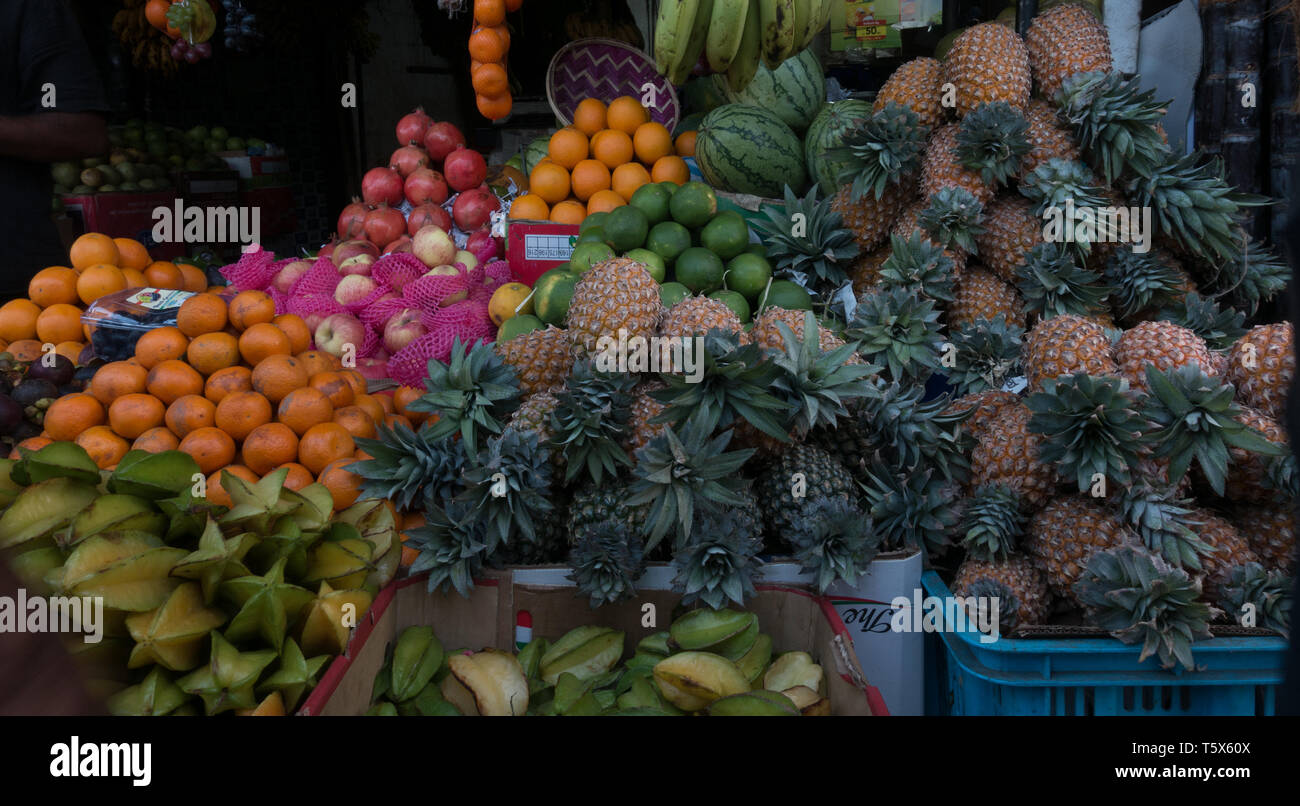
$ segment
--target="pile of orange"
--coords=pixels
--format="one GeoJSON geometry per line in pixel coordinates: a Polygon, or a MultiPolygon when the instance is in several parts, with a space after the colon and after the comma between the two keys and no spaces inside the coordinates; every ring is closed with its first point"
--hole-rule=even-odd
{"type": "Polygon", "coordinates": [[[509,115],[513,105],[506,66],[506,61],[511,39],[505,20],[506,13],[519,10],[523,0],[473,0],[474,26],[468,41],[468,48],[471,59],[471,82],[476,94],[476,105],[481,114],[490,120],[499,120],[509,115]]]}
{"type": "Polygon", "coordinates": [[[70,266],[51,266],[41,270],[30,281],[27,298],[13,300],[0,307],[0,348],[8,351],[21,361],[33,361],[41,355],[44,344],[53,344],[56,352],[76,363],[90,336],[81,319],[84,309],[100,297],[130,288],[151,287],[201,292],[209,289],[204,271],[192,265],[152,260],[146,248],[137,241],[127,238],[114,238],[98,233],[88,233],[76,239],[70,250],[70,266]]]}
{"type": "Polygon", "coordinates": [[[637,189],[650,182],[686,183],[691,176],[683,157],[693,155],[693,136],[681,135],[675,143],[666,126],[651,120],[649,111],[633,96],[619,96],[607,106],[595,97],[582,100],[575,110],[573,124],[557,131],[550,137],[548,155],[534,166],[529,177],[529,192],[513,201],[510,218],[578,224],[590,213],[605,212],[628,203],[637,189]]]}

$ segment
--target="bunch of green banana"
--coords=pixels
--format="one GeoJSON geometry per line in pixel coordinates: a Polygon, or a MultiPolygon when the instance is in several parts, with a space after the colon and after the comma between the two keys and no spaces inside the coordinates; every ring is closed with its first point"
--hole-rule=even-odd
{"type": "Polygon", "coordinates": [[[833,0],[759,0],[761,52],[762,59],[769,69],[775,69],[788,58],[808,47],[816,35],[828,25],[837,2],[833,0]]]}

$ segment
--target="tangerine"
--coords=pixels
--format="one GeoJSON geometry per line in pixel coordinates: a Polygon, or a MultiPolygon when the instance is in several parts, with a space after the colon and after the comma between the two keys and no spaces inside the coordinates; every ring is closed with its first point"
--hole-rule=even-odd
{"type": "Polygon", "coordinates": [[[397,388],[393,394],[394,407],[396,412],[405,416],[413,423],[421,422],[429,416],[424,412],[415,412],[410,409],[411,404],[424,395],[424,390],[414,387],[404,385],[397,388]]]}
{"type": "Polygon", "coordinates": [[[335,408],[340,408],[354,403],[355,393],[351,384],[337,371],[319,372],[309,378],[309,385],[325,394],[335,408]]]}
{"type": "Polygon", "coordinates": [[[345,427],[354,438],[376,438],[376,421],[365,409],[358,405],[352,405],[336,410],[331,421],[345,427]]]}
{"type": "Polygon", "coordinates": [[[676,155],[683,157],[691,157],[695,156],[695,147],[698,134],[696,130],[689,130],[678,135],[674,143],[676,155]]]}
{"type": "Polygon", "coordinates": [[[634,146],[629,133],[616,129],[610,128],[597,133],[592,139],[591,143],[593,156],[612,170],[623,164],[630,162],[634,155],[634,146]]]}
{"type": "Polygon", "coordinates": [[[85,393],[73,393],[59,398],[47,409],[43,422],[44,431],[53,441],[71,441],[88,429],[105,423],[105,411],[103,405],[94,397],[85,393]]]}
{"type": "Polygon", "coordinates": [[[244,440],[241,447],[244,463],[251,470],[260,475],[265,475],[281,465],[293,461],[297,457],[298,445],[298,437],[288,426],[281,423],[271,422],[255,428],[244,440]]]}
{"type": "Polygon", "coordinates": [[[0,307],[0,337],[9,342],[30,339],[37,335],[37,322],[42,311],[41,307],[29,300],[20,298],[9,301],[0,307]]]}
{"type": "Polygon", "coordinates": [[[310,347],[313,335],[306,323],[300,316],[293,314],[282,314],[275,317],[272,324],[281,329],[290,339],[292,354],[296,355],[305,351],[310,347]]]}
{"type": "Polygon", "coordinates": [[[315,482],[313,474],[304,466],[296,462],[288,462],[274,469],[277,470],[287,468],[288,472],[282,486],[296,492],[315,482]]]}
{"type": "Polygon", "coordinates": [[[127,439],[135,439],[164,423],[166,408],[159,399],[149,394],[130,393],[113,400],[108,409],[108,423],[114,432],[127,439]]]}
{"type": "Polygon", "coordinates": [[[187,395],[178,399],[167,408],[165,418],[166,425],[177,437],[182,438],[199,428],[214,426],[216,405],[202,395],[187,395]]]}
{"type": "Polygon", "coordinates": [[[254,324],[243,331],[238,340],[239,351],[245,362],[255,367],[269,357],[277,355],[289,356],[291,352],[291,341],[286,333],[268,322],[254,324]]]}
{"type": "Polygon", "coordinates": [[[203,334],[222,331],[228,324],[227,303],[214,293],[197,293],[183,302],[178,310],[176,325],[184,335],[193,338],[203,334]]]}
{"type": "Polygon", "coordinates": [[[89,428],[77,436],[75,443],[84,449],[99,469],[109,469],[115,466],[130,449],[129,443],[107,426],[100,425],[89,428]]]}
{"type": "Polygon", "coordinates": [[[127,286],[126,278],[121,269],[114,265],[106,263],[97,263],[84,268],[80,273],[77,283],[77,291],[80,299],[85,305],[90,305],[98,298],[124,290],[127,286]]]}
{"type": "Polygon", "coordinates": [[[94,232],[84,234],[75,240],[70,250],[70,260],[74,269],[81,271],[97,264],[106,264],[116,267],[121,257],[117,244],[109,236],[94,232]]]}
{"type": "Polygon", "coordinates": [[[273,355],[257,363],[252,374],[253,389],[262,394],[273,404],[277,404],[292,392],[307,386],[309,377],[303,365],[290,355],[273,355]]]}
{"type": "Polygon", "coordinates": [[[571,186],[569,172],[560,165],[552,161],[548,161],[535,166],[529,176],[530,193],[535,193],[544,201],[552,205],[564,201],[569,195],[571,186]]]}
{"type": "Polygon", "coordinates": [[[530,192],[516,198],[511,205],[509,215],[510,219],[517,219],[542,221],[548,220],[550,212],[549,206],[538,194],[530,192]]]}
{"type": "Polygon", "coordinates": [[[320,474],[330,463],[340,459],[352,457],[355,452],[355,442],[352,436],[341,424],[331,422],[314,425],[304,433],[298,444],[299,462],[315,473],[320,474]]]}
{"type": "Polygon", "coordinates": [[[35,339],[21,339],[21,340],[10,342],[6,349],[17,361],[24,362],[32,362],[38,359],[44,353],[43,343],[35,339]]]}
{"type": "Polygon", "coordinates": [[[228,473],[250,484],[256,484],[259,480],[258,476],[246,467],[241,465],[232,464],[213,471],[206,480],[206,497],[209,502],[221,506],[229,507],[234,505],[229,493],[225,490],[222,480],[224,474],[228,473]]]}
{"type": "Polygon", "coordinates": [[[204,396],[213,402],[218,403],[229,394],[242,391],[252,391],[251,371],[247,367],[239,366],[233,366],[225,369],[221,369],[212,374],[205,383],[204,396]]]}
{"type": "Polygon", "coordinates": [[[570,225],[580,225],[587,215],[586,208],[581,202],[570,199],[557,204],[551,209],[550,221],[570,225]]]}
{"type": "Polygon", "coordinates": [[[597,98],[586,98],[579,103],[573,113],[573,125],[581,132],[590,137],[606,127],[606,105],[597,98]]]}
{"type": "Polygon", "coordinates": [[[651,173],[651,179],[656,182],[672,182],[678,185],[685,185],[690,179],[690,169],[680,156],[669,155],[662,157],[654,163],[651,173]]]}
{"type": "Polygon", "coordinates": [[[588,215],[599,212],[607,212],[616,208],[627,204],[626,200],[619,194],[612,190],[601,190],[595,194],[588,200],[587,207],[587,211],[588,215]]]}
{"type": "Polygon", "coordinates": [[[592,159],[584,159],[573,168],[571,179],[573,193],[579,200],[586,202],[596,193],[609,188],[611,180],[609,169],[600,161],[592,159]]]}
{"type": "Polygon", "coordinates": [[[148,371],[141,366],[123,361],[118,361],[103,365],[94,373],[87,390],[103,405],[110,405],[121,396],[144,392],[147,385],[148,371]]]}
{"type": "Polygon", "coordinates": [[[548,146],[548,156],[555,162],[567,170],[572,170],[578,163],[587,158],[589,151],[589,142],[587,136],[577,128],[567,127],[558,130],[551,136],[548,146]]]}
{"type": "Polygon", "coordinates": [[[311,376],[321,372],[333,371],[341,368],[341,363],[336,356],[319,350],[314,350],[296,354],[295,357],[300,361],[311,376]]]}
{"type": "Polygon", "coordinates": [[[367,394],[361,394],[356,396],[355,401],[355,405],[361,408],[375,423],[379,423],[383,422],[388,412],[384,408],[380,402],[374,396],[367,394]]]}
{"type": "Polygon", "coordinates": [[[180,270],[174,263],[167,261],[155,261],[150,264],[142,271],[150,287],[173,290],[182,290],[184,286],[184,278],[180,270]]]}
{"type": "Polygon", "coordinates": [[[610,102],[607,112],[607,125],[611,129],[620,131],[630,136],[634,134],[639,126],[649,121],[649,113],[637,98],[625,95],[617,98],[610,102]]]}
{"type": "Polygon", "coordinates": [[[158,364],[148,371],[146,387],[149,392],[168,406],[187,395],[202,395],[205,381],[198,371],[185,362],[172,359],[158,364]]]}
{"type": "Polygon", "coordinates": [[[215,416],[215,425],[236,440],[242,440],[258,426],[272,421],[272,408],[270,402],[262,395],[252,390],[228,394],[217,404],[215,416]]]}
{"type": "Polygon", "coordinates": [[[334,416],[334,407],[325,393],[318,389],[309,386],[304,388],[295,389],[281,400],[277,412],[277,420],[287,425],[299,436],[315,425],[331,421],[334,416]]]}
{"type": "Polygon", "coordinates": [[[146,369],[151,369],[163,362],[185,358],[190,341],[177,327],[167,326],[150,330],[140,337],[135,347],[135,356],[146,369]]]}
{"type": "Polygon", "coordinates": [[[36,451],[54,442],[50,438],[42,436],[37,436],[26,439],[16,444],[7,458],[16,460],[22,458],[21,449],[32,451],[36,451]]]}
{"type": "Polygon", "coordinates": [[[661,157],[673,154],[674,150],[674,143],[670,132],[663,124],[653,121],[649,121],[638,126],[633,135],[634,150],[638,160],[647,165],[652,165],[661,157]]]}
{"type": "Polygon", "coordinates": [[[276,314],[274,301],[268,294],[257,290],[247,290],[239,293],[229,302],[229,321],[238,331],[243,331],[257,324],[272,322],[276,314]]]}
{"type": "Polygon", "coordinates": [[[150,453],[158,453],[179,448],[179,440],[171,430],[164,426],[148,429],[133,441],[131,450],[143,450],[150,453]]]}
{"type": "Polygon", "coordinates": [[[614,170],[612,180],[612,189],[616,192],[626,201],[630,201],[636,190],[651,181],[650,173],[640,163],[630,162],[619,166],[614,170]]]}
{"type": "Polygon", "coordinates": [[[352,457],[338,459],[329,463],[322,469],[317,477],[317,481],[324,485],[331,493],[336,511],[347,508],[357,501],[361,493],[361,480],[359,476],[345,468],[354,462],[352,457]]]}
{"type": "Polygon", "coordinates": [[[42,307],[47,307],[55,304],[64,303],[70,304],[78,302],[77,285],[78,273],[72,269],[62,266],[50,266],[38,272],[29,283],[28,296],[33,303],[42,307]]]}
{"type": "Polygon", "coordinates": [[[112,239],[118,250],[119,258],[115,264],[124,269],[143,270],[152,262],[151,258],[145,246],[138,241],[128,238],[118,237],[112,239]]]}
{"type": "Polygon", "coordinates": [[[236,448],[233,438],[220,428],[208,426],[195,429],[180,440],[178,449],[191,455],[195,460],[204,474],[210,474],[231,464],[234,459],[236,448]]]}
{"type": "Polygon", "coordinates": [[[208,288],[208,284],[206,274],[203,270],[191,264],[182,263],[178,263],[176,267],[180,270],[182,277],[184,290],[195,293],[203,292],[208,288]]]}
{"type": "Polygon", "coordinates": [[[241,359],[238,339],[229,333],[221,332],[213,332],[197,336],[190,343],[186,352],[187,361],[203,375],[210,376],[224,369],[231,368],[239,364],[241,359]]]}

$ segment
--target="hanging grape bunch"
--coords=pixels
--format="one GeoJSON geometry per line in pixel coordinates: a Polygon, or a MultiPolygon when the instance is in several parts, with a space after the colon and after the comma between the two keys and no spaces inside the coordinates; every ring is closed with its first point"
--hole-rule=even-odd
{"type": "Polygon", "coordinates": [[[251,50],[252,46],[263,40],[256,27],[256,16],[248,10],[240,0],[223,0],[222,4],[226,14],[226,23],[223,31],[225,47],[231,50],[245,52],[251,50]]]}

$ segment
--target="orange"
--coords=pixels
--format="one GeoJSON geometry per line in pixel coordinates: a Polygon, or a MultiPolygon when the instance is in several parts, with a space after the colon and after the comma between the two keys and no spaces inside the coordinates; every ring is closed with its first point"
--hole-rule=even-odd
{"type": "Polygon", "coordinates": [[[334,416],[334,407],[325,393],[315,388],[309,386],[304,388],[295,389],[281,400],[277,412],[277,420],[289,426],[300,437],[313,425],[331,421],[334,416]]]}
{"type": "Polygon", "coordinates": [[[697,130],[691,130],[680,133],[675,141],[675,150],[677,156],[686,157],[693,157],[695,154],[695,147],[697,136],[697,130]]]}
{"type": "Polygon", "coordinates": [[[354,438],[376,438],[376,422],[366,410],[357,404],[336,410],[331,421],[345,427],[354,438]]]}
{"type": "Polygon", "coordinates": [[[142,270],[150,264],[152,260],[145,246],[134,239],[122,237],[112,238],[119,251],[119,267],[125,269],[129,268],[137,270],[142,270]]]}
{"type": "Polygon", "coordinates": [[[189,345],[186,352],[187,361],[203,375],[208,376],[221,370],[238,365],[241,359],[238,340],[235,336],[224,332],[215,332],[198,335],[189,345]]]}
{"type": "Polygon", "coordinates": [[[107,426],[100,425],[87,429],[76,438],[75,443],[83,448],[100,469],[108,469],[114,467],[130,449],[129,443],[107,426]]]}
{"type": "Polygon", "coordinates": [[[42,308],[61,303],[77,303],[79,299],[77,292],[77,272],[70,268],[61,266],[53,266],[40,270],[29,283],[28,294],[31,301],[42,308]]]}
{"type": "Polygon", "coordinates": [[[257,427],[272,421],[272,408],[270,402],[262,395],[256,392],[233,392],[226,396],[217,404],[215,416],[215,425],[236,440],[242,440],[257,427]]]}
{"type": "Polygon", "coordinates": [[[507,45],[494,28],[479,26],[474,28],[468,40],[468,50],[472,59],[484,63],[498,63],[502,61],[507,51],[507,45]]]}
{"type": "Polygon", "coordinates": [[[548,219],[550,211],[549,206],[538,194],[530,192],[515,199],[510,208],[509,217],[513,219],[536,220],[543,221],[548,219]]]}
{"type": "Polygon", "coordinates": [[[86,233],[75,240],[70,250],[70,258],[73,268],[81,271],[97,264],[107,264],[113,266],[117,266],[121,257],[118,246],[109,236],[98,233],[86,233]]]}
{"type": "Polygon", "coordinates": [[[339,373],[349,385],[352,389],[355,396],[360,396],[366,394],[367,390],[367,379],[355,369],[341,369],[339,373]]]}
{"type": "Polygon", "coordinates": [[[543,201],[553,205],[566,199],[570,192],[570,175],[562,166],[554,162],[539,163],[534,167],[529,177],[530,193],[535,193],[541,197],[543,201]]]}
{"type": "Polygon", "coordinates": [[[219,403],[226,396],[234,392],[245,391],[252,391],[251,372],[247,367],[239,366],[233,366],[218,370],[208,377],[204,389],[204,396],[215,403],[219,403]]]}
{"type": "Polygon", "coordinates": [[[496,26],[504,23],[506,11],[504,0],[474,0],[473,7],[474,20],[483,26],[496,26]]]}
{"type": "Polygon", "coordinates": [[[187,395],[178,399],[167,408],[165,420],[167,426],[177,437],[182,438],[201,427],[212,427],[215,423],[215,403],[200,395],[187,395]]]}
{"type": "Polygon", "coordinates": [[[152,329],[141,336],[136,345],[135,356],[146,369],[151,369],[164,361],[180,359],[186,355],[189,345],[189,339],[176,327],[169,326],[152,329]]]}
{"type": "Polygon", "coordinates": [[[87,345],[80,341],[73,341],[69,340],[56,344],[55,349],[56,354],[62,355],[75,365],[82,363],[79,358],[87,345]]]}
{"type": "MultiPolygon", "coordinates": [[[[213,427],[201,427],[191,432],[181,439],[178,449],[191,455],[195,460],[204,474],[211,474],[233,462],[236,449],[235,443],[231,436],[219,428],[213,427]]],[[[211,482],[209,481],[209,498],[211,495],[211,482]]]]}
{"type": "Polygon", "coordinates": [[[141,366],[119,361],[103,365],[96,371],[89,384],[88,390],[102,405],[110,405],[119,397],[130,394],[143,393],[146,388],[148,371],[141,366]]]}
{"type": "Polygon", "coordinates": [[[612,170],[623,164],[630,162],[634,156],[634,148],[632,140],[628,133],[614,129],[606,129],[596,134],[591,140],[591,151],[593,156],[612,170]]]}
{"type": "Polygon", "coordinates": [[[573,194],[581,201],[586,202],[596,193],[609,188],[611,179],[609,169],[600,161],[592,159],[584,159],[573,168],[571,178],[573,194]]]}
{"type": "Polygon", "coordinates": [[[182,275],[183,285],[184,290],[196,293],[205,291],[208,286],[206,274],[203,270],[194,265],[182,263],[176,264],[182,275]]]}
{"type": "Polygon", "coordinates": [[[395,406],[392,394],[384,392],[369,395],[380,404],[385,414],[391,414],[395,412],[395,406]]]}
{"type": "Polygon", "coordinates": [[[274,302],[269,295],[261,291],[254,290],[242,291],[230,300],[229,307],[229,321],[238,331],[243,331],[258,323],[271,323],[276,314],[274,302]]]}
{"type": "Polygon", "coordinates": [[[620,166],[614,170],[612,180],[612,189],[616,192],[625,200],[629,201],[637,189],[651,181],[650,175],[644,166],[635,162],[629,162],[620,166]]]}
{"type": "Polygon", "coordinates": [[[619,130],[630,136],[635,133],[638,127],[649,120],[649,115],[638,99],[630,96],[621,96],[610,102],[607,112],[607,124],[610,129],[619,130]]]}
{"type": "Polygon", "coordinates": [[[299,361],[288,354],[270,356],[257,364],[253,371],[252,378],[253,389],[268,398],[273,404],[277,404],[293,391],[307,386],[309,377],[299,361]]]}
{"type": "Polygon", "coordinates": [[[483,63],[472,71],[471,85],[478,94],[493,97],[501,95],[509,90],[509,82],[507,72],[504,66],[498,63],[483,63]]]}
{"type": "Polygon", "coordinates": [[[606,108],[603,102],[595,98],[586,98],[579,103],[573,114],[573,125],[581,132],[590,137],[606,127],[606,108]]]}
{"type": "Polygon", "coordinates": [[[385,425],[390,428],[394,428],[399,424],[403,425],[409,428],[414,427],[411,421],[405,416],[394,413],[390,413],[385,418],[385,425]]]}
{"type": "Polygon", "coordinates": [[[147,287],[148,282],[143,272],[139,270],[131,268],[123,268],[122,271],[126,284],[126,288],[130,289],[147,287]]]}
{"type": "Polygon", "coordinates": [[[103,424],[105,420],[105,411],[103,405],[91,395],[84,393],[73,393],[59,398],[47,409],[43,423],[44,430],[53,441],[71,441],[87,429],[103,424]]]}
{"type": "Polygon", "coordinates": [[[291,343],[288,335],[274,325],[267,323],[259,323],[251,326],[240,335],[238,342],[240,353],[246,363],[255,366],[270,356],[279,355],[289,356],[291,352],[291,343]]]}
{"type": "Polygon", "coordinates": [[[634,149],[637,159],[647,165],[652,165],[661,157],[673,154],[674,148],[672,137],[668,129],[658,122],[650,121],[638,126],[633,136],[634,149]]]}
{"type": "Polygon", "coordinates": [[[204,334],[222,331],[228,323],[227,303],[214,293],[199,293],[189,298],[182,303],[177,313],[177,327],[185,335],[191,338],[204,334]]]}
{"type": "Polygon", "coordinates": [[[342,425],[331,422],[314,425],[302,436],[298,446],[299,462],[315,473],[320,474],[330,463],[340,459],[352,457],[355,451],[355,442],[352,436],[342,425]]]}
{"type": "Polygon", "coordinates": [[[186,395],[201,395],[204,388],[204,379],[195,369],[185,362],[177,360],[166,360],[150,369],[147,378],[147,391],[168,406],[186,395]]]}
{"type": "Polygon", "coordinates": [[[275,317],[272,324],[279,328],[289,337],[292,354],[296,355],[307,350],[311,343],[313,335],[302,318],[294,314],[282,314],[275,317]]]}
{"type": "Polygon", "coordinates": [[[371,419],[375,423],[382,423],[386,417],[387,413],[380,402],[374,396],[367,394],[361,394],[356,397],[355,405],[363,410],[371,419]]]}
{"type": "Polygon", "coordinates": [[[690,170],[684,160],[678,156],[669,155],[662,157],[656,161],[651,171],[651,179],[656,182],[668,181],[680,185],[686,184],[690,179],[690,170]]]}
{"type": "Polygon", "coordinates": [[[627,203],[622,196],[612,190],[602,190],[593,195],[588,201],[587,206],[587,211],[588,215],[598,212],[607,212],[618,207],[623,206],[627,203]]]}
{"type": "Polygon", "coordinates": [[[99,298],[122,290],[127,287],[126,279],[121,269],[112,264],[100,263],[89,266],[82,270],[77,282],[77,290],[79,298],[84,304],[89,305],[99,298]]]}
{"type": "Polygon", "coordinates": [[[18,443],[9,454],[8,458],[17,460],[21,458],[20,448],[32,451],[36,451],[52,443],[52,440],[47,437],[31,437],[18,443]]]}
{"type": "Polygon", "coordinates": [[[571,127],[566,127],[556,131],[549,140],[548,155],[552,160],[567,170],[571,170],[581,161],[587,158],[589,145],[587,136],[578,129],[571,127]]]}
{"type": "Polygon", "coordinates": [[[511,41],[511,36],[507,27],[503,23],[502,25],[488,26],[488,29],[495,33],[503,44],[504,49],[508,52],[511,41]]]}
{"type": "Polygon", "coordinates": [[[132,393],[116,398],[110,405],[108,411],[108,422],[114,432],[128,439],[136,439],[152,429],[159,427],[164,423],[166,408],[158,398],[148,394],[132,393]]]}
{"type": "Polygon", "coordinates": [[[37,337],[44,342],[54,344],[61,342],[79,340],[82,336],[81,309],[70,304],[58,303],[47,308],[38,316],[36,324],[37,337]]]}
{"type": "Polygon", "coordinates": [[[244,439],[241,449],[244,462],[253,472],[263,475],[286,463],[291,462],[297,457],[298,437],[289,427],[281,423],[270,422],[257,427],[244,439]]]}
{"type": "Polygon", "coordinates": [[[148,430],[135,439],[131,446],[131,450],[143,450],[150,453],[157,453],[165,451],[179,449],[179,440],[167,427],[156,427],[148,430]]]}
{"type": "Polygon", "coordinates": [[[144,275],[150,286],[156,288],[180,290],[184,288],[184,278],[179,269],[175,264],[168,261],[155,261],[147,266],[144,270],[144,275]]]}
{"type": "Polygon", "coordinates": [[[425,390],[409,386],[401,386],[394,390],[393,397],[395,411],[405,416],[413,423],[420,423],[429,416],[424,412],[415,412],[410,410],[411,404],[423,396],[425,390]]]}
{"type": "Polygon", "coordinates": [[[5,350],[14,356],[16,360],[23,362],[29,362],[37,360],[43,354],[43,343],[34,339],[24,339],[11,342],[5,350]]]}
{"type": "Polygon", "coordinates": [[[297,353],[295,357],[300,361],[311,376],[321,372],[333,371],[342,367],[339,359],[331,354],[318,350],[297,353]]]}
{"type": "Polygon", "coordinates": [[[0,337],[9,342],[34,338],[37,332],[37,322],[41,312],[41,307],[26,299],[14,299],[0,306],[0,337]]]}
{"type": "Polygon", "coordinates": [[[309,385],[323,393],[335,408],[340,408],[354,403],[355,393],[351,385],[338,371],[328,371],[312,375],[309,379],[309,385]]]}
{"type": "Polygon", "coordinates": [[[317,478],[331,493],[336,511],[349,507],[359,498],[361,491],[361,481],[358,475],[345,469],[356,460],[351,457],[339,459],[329,463],[322,469],[317,478]]]}
{"type": "Polygon", "coordinates": [[[487,96],[480,94],[476,95],[476,107],[483,116],[490,120],[499,120],[510,114],[513,106],[512,96],[507,92],[496,96],[487,96]]]}
{"type": "Polygon", "coordinates": [[[222,485],[222,477],[225,472],[237,477],[250,484],[255,484],[259,479],[252,471],[241,465],[229,465],[216,470],[207,477],[206,484],[207,500],[215,505],[229,507],[234,505],[229,494],[222,485]]]}
{"type": "Polygon", "coordinates": [[[573,225],[580,225],[587,215],[586,208],[582,203],[575,200],[565,200],[555,205],[551,210],[550,220],[557,223],[573,225]]]}
{"type": "Polygon", "coordinates": [[[285,488],[295,491],[301,490],[315,481],[313,474],[304,466],[296,462],[286,462],[273,470],[288,468],[288,473],[283,484],[285,488]]]}

